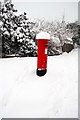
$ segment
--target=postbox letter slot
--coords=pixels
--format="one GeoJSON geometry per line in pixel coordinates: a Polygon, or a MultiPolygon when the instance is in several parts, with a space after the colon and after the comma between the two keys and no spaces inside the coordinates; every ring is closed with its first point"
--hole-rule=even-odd
{"type": "Polygon", "coordinates": [[[45,48],[45,54],[47,54],[47,48],[45,48]]]}

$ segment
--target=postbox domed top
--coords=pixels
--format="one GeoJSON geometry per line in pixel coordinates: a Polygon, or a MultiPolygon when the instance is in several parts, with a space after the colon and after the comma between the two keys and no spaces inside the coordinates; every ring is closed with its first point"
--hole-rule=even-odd
{"type": "Polygon", "coordinates": [[[37,34],[36,38],[37,40],[40,39],[45,39],[46,41],[46,39],[50,40],[50,34],[46,32],[41,32],[37,34]]]}

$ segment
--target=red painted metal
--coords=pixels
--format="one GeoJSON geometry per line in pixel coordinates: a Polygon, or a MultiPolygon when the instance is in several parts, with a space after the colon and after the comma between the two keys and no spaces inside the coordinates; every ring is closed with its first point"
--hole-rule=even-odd
{"type": "Polygon", "coordinates": [[[50,40],[46,39],[39,39],[37,40],[38,44],[38,51],[37,64],[37,69],[39,70],[43,70],[47,69],[47,62],[48,48],[48,41],[50,40]]]}

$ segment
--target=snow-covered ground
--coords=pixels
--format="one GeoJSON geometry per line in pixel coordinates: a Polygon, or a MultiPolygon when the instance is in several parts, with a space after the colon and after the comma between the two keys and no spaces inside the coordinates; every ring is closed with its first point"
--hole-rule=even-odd
{"type": "Polygon", "coordinates": [[[4,117],[13,118],[17,117],[26,118],[77,118],[78,116],[78,50],[76,49],[69,53],[65,53],[61,55],[57,56],[49,56],[48,59],[48,70],[46,75],[42,77],[38,77],[36,74],[37,62],[37,58],[35,57],[18,58],[14,58],[0,59],[0,118],[4,117]]]}

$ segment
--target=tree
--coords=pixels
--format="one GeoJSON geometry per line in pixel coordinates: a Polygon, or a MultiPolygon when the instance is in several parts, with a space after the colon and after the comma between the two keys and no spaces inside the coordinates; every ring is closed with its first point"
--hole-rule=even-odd
{"type": "Polygon", "coordinates": [[[12,1],[7,0],[1,10],[2,23],[3,23],[1,30],[2,30],[2,46],[3,50],[2,48],[3,57],[5,57],[7,55],[9,56],[13,54],[16,56],[34,56],[36,55],[35,51],[36,51],[35,47],[35,43],[33,39],[32,31],[31,31],[34,25],[34,23],[29,21],[29,18],[27,17],[27,13],[24,12],[24,14],[17,15],[18,13],[18,11],[14,9],[14,5],[10,2],[12,1]]]}

